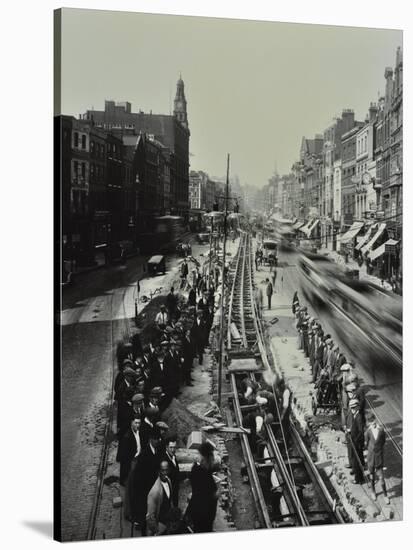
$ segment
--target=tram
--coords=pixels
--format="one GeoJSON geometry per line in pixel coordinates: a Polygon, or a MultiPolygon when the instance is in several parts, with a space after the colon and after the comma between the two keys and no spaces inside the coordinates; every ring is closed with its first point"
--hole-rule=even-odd
{"type": "Polygon", "coordinates": [[[402,302],[400,297],[396,296],[380,287],[369,282],[351,279],[337,264],[321,257],[311,259],[302,255],[298,263],[301,285],[301,291],[304,297],[318,309],[328,312],[333,323],[340,336],[351,349],[366,350],[372,356],[395,366],[402,367],[402,302]]]}

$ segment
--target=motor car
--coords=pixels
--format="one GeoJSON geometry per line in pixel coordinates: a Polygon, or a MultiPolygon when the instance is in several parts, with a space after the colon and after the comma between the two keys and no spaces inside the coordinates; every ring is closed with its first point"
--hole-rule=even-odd
{"type": "Polygon", "coordinates": [[[147,262],[147,270],[148,274],[154,276],[160,273],[166,274],[166,265],[165,256],[161,255],[153,255],[147,262]]]}

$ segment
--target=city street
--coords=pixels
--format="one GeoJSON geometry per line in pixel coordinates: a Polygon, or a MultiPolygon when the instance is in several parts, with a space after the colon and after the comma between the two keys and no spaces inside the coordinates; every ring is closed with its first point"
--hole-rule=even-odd
{"type": "Polygon", "coordinates": [[[64,542],[220,531],[402,520],[403,382],[403,37],[400,30],[218,19],[174,18],[164,15],[61,9],[56,14],[62,70],[55,88],[63,93],[55,119],[57,214],[56,227],[61,297],[57,301],[61,357],[56,372],[60,385],[61,502],[55,504],[56,536],[64,542]],[[255,47],[240,48],[248,35],[255,47]],[[130,74],[130,67],[139,67],[139,80],[130,74]],[[153,44],[149,54],[141,44],[153,44]]]}

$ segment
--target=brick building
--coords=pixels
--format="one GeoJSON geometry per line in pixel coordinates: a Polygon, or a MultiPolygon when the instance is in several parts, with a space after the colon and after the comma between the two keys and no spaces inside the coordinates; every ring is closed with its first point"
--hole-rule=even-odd
{"type": "Polygon", "coordinates": [[[165,146],[170,152],[169,164],[170,168],[170,208],[171,214],[181,215],[187,218],[189,202],[189,141],[190,133],[188,125],[187,108],[183,81],[180,77],[177,83],[177,89],[175,98],[173,115],[168,115],[139,112],[133,114],[130,102],[116,103],[112,101],[105,101],[105,107],[104,111],[94,110],[89,110],[82,116],[82,120],[89,120],[94,122],[95,126],[119,135],[132,134],[136,135],[143,134],[150,135],[165,146]]]}

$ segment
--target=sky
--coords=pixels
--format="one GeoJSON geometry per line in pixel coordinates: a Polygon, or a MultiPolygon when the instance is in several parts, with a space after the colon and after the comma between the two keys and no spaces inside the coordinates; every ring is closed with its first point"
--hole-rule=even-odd
{"type": "Polygon", "coordinates": [[[211,176],[225,176],[227,152],[231,154],[230,173],[238,176],[241,183],[260,187],[266,184],[276,168],[280,174],[288,173],[298,157],[302,136],[310,138],[326,129],[344,108],[353,108],[358,121],[364,119],[371,101],[377,101],[378,95],[384,91],[384,71],[386,66],[394,67],[397,46],[402,46],[402,31],[391,30],[253,21],[76,9],[64,9],[62,19],[61,113],[76,116],[92,108],[103,110],[105,99],[132,102],[132,110],[168,114],[172,111],[177,81],[181,73],[184,81],[190,132],[190,170],[204,170],[211,176]]]}

